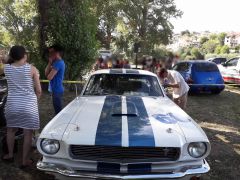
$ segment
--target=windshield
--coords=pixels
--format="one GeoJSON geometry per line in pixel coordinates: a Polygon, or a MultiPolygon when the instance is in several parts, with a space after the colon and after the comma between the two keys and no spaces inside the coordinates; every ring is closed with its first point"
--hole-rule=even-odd
{"type": "Polygon", "coordinates": [[[93,96],[100,95],[98,96],[105,95],[122,95],[126,96],[130,95],[137,96],[163,96],[157,77],[146,75],[124,74],[96,74],[98,75],[93,75],[90,79],[84,92],[83,95],[88,95],[93,96]]]}
{"type": "Polygon", "coordinates": [[[195,70],[198,72],[217,72],[219,71],[217,66],[216,64],[208,63],[196,63],[195,65],[194,63],[195,70]]]}
{"type": "Polygon", "coordinates": [[[173,69],[180,72],[186,72],[190,70],[190,63],[186,63],[188,62],[184,63],[179,63],[174,66],[173,69]]]}

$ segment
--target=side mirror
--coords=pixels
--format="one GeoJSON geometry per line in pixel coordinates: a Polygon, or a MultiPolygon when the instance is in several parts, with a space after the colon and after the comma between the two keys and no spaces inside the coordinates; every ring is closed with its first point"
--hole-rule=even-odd
{"type": "Polygon", "coordinates": [[[225,62],[222,62],[221,65],[223,66],[227,66],[225,62]]]}

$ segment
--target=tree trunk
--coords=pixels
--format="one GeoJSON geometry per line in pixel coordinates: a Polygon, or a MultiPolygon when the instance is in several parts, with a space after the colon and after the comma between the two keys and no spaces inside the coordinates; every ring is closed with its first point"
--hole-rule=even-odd
{"type": "Polygon", "coordinates": [[[139,35],[141,40],[141,49],[143,53],[146,53],[147,49],[146,45],[147,45],[146,39],[147,27],[146,28],[147,24],[147,19],[148,7],[148,3],[145,3],[143,8],[142,11],[142,18],[140,27],[139,31],[139,35]]]}
{"type": "Polygon", "coordinates": [[[108,24],[107,27],[107,31],[106,44],[106,49],[110,49],[111,39],[112,39],[111,28],[108,24]]]}
{"type": "Polygon", "coordinates": [[[48,0],[38,0],[38,8],[40,16],[39,20],[40,20],[39,24],[40,40],[40,52],[43,58],[45,58],[45,53],[47,37],[47,33],[48,17],[48,12],[47,12],[49,7],[48,0]]]}

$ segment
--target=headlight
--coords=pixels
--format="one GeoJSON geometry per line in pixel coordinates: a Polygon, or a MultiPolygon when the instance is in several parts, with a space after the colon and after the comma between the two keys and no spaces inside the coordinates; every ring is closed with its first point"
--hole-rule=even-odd
{"type": "Polygon", "coordinates": [[[197,158],[201,157],[206,153],[207,149],[207,147],[205,143],[201,142],[192,142],[194,143],[190,143],[188,147],[188,152],[190,155],[191,156],[195,158],[197,158]]]}
{"type": "Polygon", "coordinates": [[[59,141],[51,139],[43,139],[41,142],[41,148],[43,151],[44,152],[47,154],[51,154],[52,155],[57,153],[60,147],[59,141]]]}

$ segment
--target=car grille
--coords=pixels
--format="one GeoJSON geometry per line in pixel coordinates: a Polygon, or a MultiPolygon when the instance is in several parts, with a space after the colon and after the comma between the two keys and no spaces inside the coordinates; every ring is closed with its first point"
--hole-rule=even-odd
{"type": "Polygon", "coordinates": [[[86,160],[90,160],[104,162],[119,162],[123,163],[132,162],[149,162],[170,161],[175,161],[179,158],[180,152],[180,148],[174,147],[153,147],[155,148],[149,147],[126,147],[104,146],[96,146],[76,145],[70,145],[70,155],[73,159],[86,160]]]}

